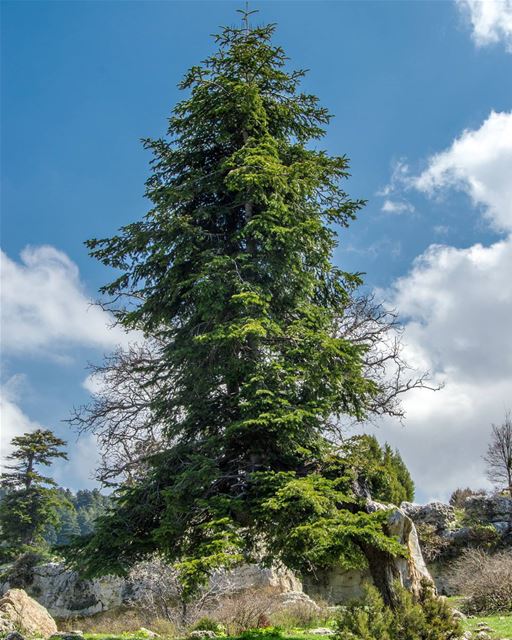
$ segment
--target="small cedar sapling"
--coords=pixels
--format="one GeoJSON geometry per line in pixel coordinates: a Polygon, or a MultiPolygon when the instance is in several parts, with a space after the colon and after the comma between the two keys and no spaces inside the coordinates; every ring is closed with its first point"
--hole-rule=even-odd
{"type": "Polygon", "coordinates": [[[41,465],[49,467],[56,458],[67,458],[67,454],[60,449],[67,443],[56,436],[49,430],[39,429],[13,438],[11,442],[14,450],[7,457],[6,471],[0,475],[0,486],[5,491],[0,504],[0,526],[3,540],[2,555],[7,558],[13,558],[25,552],[32,551],[45,547],[44,534],[47,526],[58,522],[58,507],[62,505],[62,499],[55,487],[56,483],[52,478],[42,475],[39,469],[41,465]]]}

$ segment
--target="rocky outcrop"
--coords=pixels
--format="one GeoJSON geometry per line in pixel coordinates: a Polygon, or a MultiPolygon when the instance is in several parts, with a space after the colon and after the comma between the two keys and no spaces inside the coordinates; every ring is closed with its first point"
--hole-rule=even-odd
{"type": "MultiPolygon", "coordinates": [[[[368,511],[385,510],[389,511],[387,527],[387,533],[396,538],[408,549],[408,558],[396,558],[393,565],[390,569],[393,575],[397,575],[402,583],[415,592],[419,592],[422,580],[434,582],[424,561],[421,550],[415,526],[412,520],[403,509],[373,501],[368,501],[368,511]]],[[[334,567],[326,571],[317,572],[314,576],[306,576],[303,583],[305,592],[312,597],[326,601],[331,604],[339,604],[361,597],[366,583],[371,582],[371,576],[369,570],[344,570],[334,567]]]]}
{"type": "Polygon", "coordinates": [[[125,579],[111,576],[90,580],[84,580],[74,571],[67,570],[61,563],[50,563],[35,567],[32,584],[27,586],[27,591],[49,610],[54,617],[61,618],[66,618],[74,616],[88,616],[120,606],[129,598],[131,586],[125,579]]]}
{"type": "Polygon", "coordinates": [[[0,599],[0,631],[4,632],[17,631],[30,636],[34,635],[48,637],[57,632],[57,627],[55,622],[45,607],[27,595],[25,591],[21,589],[9,589],[0,599]]]}
{"type": "MultiPolygon", "coordinates": [[[[49,563],[34,568],[32,582],[26,586],[27,591],[57,618],[66,618],[91,615],[133,603],[140,595],[141,586],[122,578],[111,576],[90,580],[84,580],[74,571],[68,569],[60,563],[49,563]]],[[[280,594],[295,594],[295,601],[300,596],[307,597],[302,591],[302,583],[291,571],[274,567],[267,568],[252,564],[239,567],[231,571],[228,578],[229,588],[232,593],[262,589],[269,590],[277,594],[279,600],[280,594]]],[[[9,588],[8,584],[3,588],[9,588]]]]}
{"type": "Polygon", "coordinates": [[[396,539],[407,549],[407,557],[397,557],[394,561],[394,566],[389,567],[392,577],[397,576],[401,583],[416,595],[420,594],[422,590],[422,582],[426,581],[434,585],[433,580],[424,561],[414,522],[403,509],[369,500],[367,506],[369,512],[380,511],[384,510],[389,512],[385,528],[387,535],[396,539]]]}
{"type": "Polygon", "coordinates": [[[466,515],[468,519],[476,522],[491,524],[501,534],[505,534],[512,529],[512,498],[501,495],[477,495],[468,497],[464,504],[466,515]]]}
{"type": "Polygon", "coordinates": [[[425,524],[432,525],[438,532],[450,530],[455,525],[456,519],[455,509],[450,505],[439,502],[432,502],[425,505],[420,505],[408,502],[402,502],[400,508],[412,519],[415,524],[425,524]]]}
{"type": "Polygon", "coordinates": [[[261,589],[266,589],[278,593],[289,593],[302,592],[302,583],[292,572],[284,568],[278,567],[264,567],[254,564],[248,564],[237,567],[228,573],[229,589],[234,593],[242,591],[251,591],[261,589]]]}

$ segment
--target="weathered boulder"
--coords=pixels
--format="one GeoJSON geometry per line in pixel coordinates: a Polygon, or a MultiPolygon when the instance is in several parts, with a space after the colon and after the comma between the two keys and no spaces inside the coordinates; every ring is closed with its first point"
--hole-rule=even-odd
{"type": "Polygon", "coordinates": [[[279,594],[274,600],[272,608],[273,611],[291,609],[300,606],[301,608],[308,607],[310,610],[315,612],[320,610],[319,605],[310,597],[301,590],[299,591],[292,591],[279,594]]]}
{"type": "Polygon", "coordinates": [[[85,580],[80,577],[77,572],[70,570],[60,563],[50,563],[35,567],[32,585],[27,586],[27,591],[49,610],[54,617],[61,618],[91,615],[117,607],[123,604],[128,596],[130,585],[124,578],[109,576],[91,580],[85,580]]]}
{"type": "Polygon", "coordinates": [[[229,585],[229,590],[234,593],[242,591],[251,591],[262,589],[273,591],[277,593],[302,592],[302,585],[299,579],[290,571],[283,567],[271,566],[273,567],[263,567],[256,564],[245,564],[233,569],[228,573],[227,578],[229,585]]]}
{"type": "MultiPolygon", "coordinates": [[[[422,580],[435,584],[424,561],[414,523],[403,509],[369,500],[367,506],[369,511],[385,510],[389,512],[387,527],[387,533],[397,538],[408,550],[408,558],[396,558],[391,569],[405,586],[416,592],[420,590],[422,580]]],[[[312,597],[326,601],[331,604],[337,604],[360,598],[363,594],[365,584],[371,583],[372,579],[368,570],[344,570],[333,566],[330,570],[318,571],[313,575],[306,575],[303,580],[304,591],[312,597]]]]}
{"type": "MultiPolygon", "coordinates": [[[[133,604],[140,596],[143,585],[131,583],[128,579],[111,576],[90,580],[84,580],[75,572],[68,569],[61,563],[50,563],[34,567],[32,582],[26,586],[27,592],[46,608],[56,618],[66,618],[92,615],[128,604],[133,604]]],[[[302,584],[293,573],[283,568],[273,567],[262,567],[253,564],[236,567],[228,574],[229,592],[234,593],[263,589],[277,594],[302,592],[302,584]]]]}
{"type": "Polygon", "coordinates": [[[455,524],[456,516],[454,508],[450,505],[435,501],[424,505],[420,505],[408,502],[401,502],[400,509],[416,524],[428,524],[433,526],[438,533],[449,530],[455,524]]]}
{"type": "Polygon", "coordinates": [[[193,640],[198,640],[213,639],[217,637],[217,635],[214,631],[210,630],[195,630],[190,632],[188,637],[193,640]]]}
{"type": "Polygon", "coordinates": [[[38,635],[47,637],[57,632],[57,627],[55,622],[45,607],[40,604],[33,599],[22,589],[9,589],[0,599],[0,632],[17,631],[29,635],[38,635]]]}
{"type": "Polygon", "coordinates": [[[12,631],[14,632],[11,632],[6,635],[4,640],[25,640],[24,636],[20,633],[16,631],[12,631]]]}
{"type": "Polygon", "coordinates": [[[419,594],[422,589],[422,581],[435,585],[424,560],[414,522],[407,514],[405,510],[389,505],[385,505],[368,499],[367,506],[369,511],[388,510],[389,514],[386,525],[387,534],[395,538],[408,549],[408,558],[395,558],[394,563],[394,571],[398,574],[400,582],[415,594],[419,594]]]}
{"type": "Polygon", "coordinates": [[[497,529],[499,533],[505,533],[512,528],[512,498],[501,495],[483,495],[469,496],[465,501],[464,506],[467,518],[475,522],[492,524],[497,529]]]}

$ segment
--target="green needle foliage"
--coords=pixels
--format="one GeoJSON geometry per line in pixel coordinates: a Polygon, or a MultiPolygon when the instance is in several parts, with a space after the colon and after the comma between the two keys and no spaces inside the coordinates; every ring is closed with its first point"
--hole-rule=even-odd
{"type": "Polygon", "coordinates": [[[188,72],[180,87],[189,95],[173,109],[167,139],[145,140],[145,146],[155,154],[146,190],[153,207],[142,220],[125,226],[116,237],[87,241],[91,254],[120,275],[101,291],[111,297],[118,322],[128,330],[139,330],[158,345],[158,355],[144,373],[153,390],[151,411],[164,428],[164,451],[152,457],[139,480],[119,487],[110,511],[99,520],[96,531],[76,552],[75,561],[88,574],[123,573],[135,562],[155,552],[179,564],[183,581],[191,593],[212,569],[263,554],[302,571],[329,564],[359,565],[364,561],[362,549],[371,546],[390,556],[403,552],[399,544],[383,534],[384,513],[368,514],[354,489],[358,479],[343,449],[336,449],[325,436],[328,425],[342,416],[363,419],[379,391],[378,385],[366,376],[363,361],[367,345],[340,337],[339,324],[361,277],[336,268],[330,260],[337,241],[333,225],[347,226],[365,202],[351,199],[341,186],[349,171],[346,156],[331,156],[315,147],[331,117],[315,96],[299,92],[304,71],[287,71],[284,51],[272,43],[273,25],[251,28],[225,28],[216,39],[219,51],[188,72]]]}
{"type": "Polygon", "coordinates": [[[56,523],[58,518],[58,509],[62,504],[62,499],[55,488],[55,483],[52,478],[41,475],[39,465],[50,466],[55,458],[67,458],[67,454],[59,449],[67,444],[48,430],[39,429],[13,438],[11,443],[15,450],[6,459],[12,463],[6,465],[6,471],[0,475],[0,486],[5,492],[0,503],[0,528],[3,542],[0,548],[0,554],[6,558],[14,557],[28,550],[32,550],[46,546],[43,535],[47,526],[56,523]]]}

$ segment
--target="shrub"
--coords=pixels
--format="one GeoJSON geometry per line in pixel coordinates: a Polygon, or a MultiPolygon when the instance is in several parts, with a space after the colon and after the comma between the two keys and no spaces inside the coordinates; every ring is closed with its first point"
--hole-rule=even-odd
{"type": "Polygon", "coordinates": [[[296,603],[274,611],[271,615],[270,620],[273,626],[285,629],[301,628],[306,629],[315,626],[324,626],[332,615],[326,606],[319,606],[319,603],[311,603],[299,601],[296,603]]]}
{"type": "Polygon", "coordinates": [[[272,606],[275,602],[276,593],[272,590],[257,589],[259,590],[251,590],[235,593],[222,599],[214,612],[215,618],[225,626],[226,630],[229,635],[236,635],[258,627],[259,623],[265,618],[269,616],[272,606]]]}
{"type": "Polygon", "coordinates": [[[466,596],[464,607],[468,613],[496,613],[512,611],[512,551],[506,551],[490,554],[481,549],[468,549],[454,564],[453,582],[462,595],[466,596]]]}
{"type": "Polygon", "coordinates": [[[197,621],[193,626],[193,630],[210,631],[217,633],[225,631],[223,627],[218,621],[206,616],[204,616],[197,621]]]}
{"type": "Polygon", "coordinates": [[[452,640],[463,634],[459,622],[453,618],[452,612],[445,600],[435,596],[430,586],[425,582],[420,600],[415,602],[411,594],[404,588],[397,585],[398,602],[395,610],[386,607],[377,589],[372,586],[367,586],[362,600],[352,603],[344,608],[338,620],[336,635],[337,640],[452,640]]]}
{"type": "Polygon", "coordinates": [[[418,536],[422,553],[426,562],[433,562],[443,555],[447,550],[450,545],[450,540],[446,537],[439,535],[435,526],[428,523],[421,522],[416,525],[416,529],[418,536]]]}
{"type": "Polygon", "coordinates": [[[457,488],[451,495],[449,500],[449,504],[455,508],[463,509],[465,506],[465,502],[468,497],[476,495],[481,495],[486,493],[484,489],[479,490],[475,491],[468,487],[464,488],[457,488]]]}

